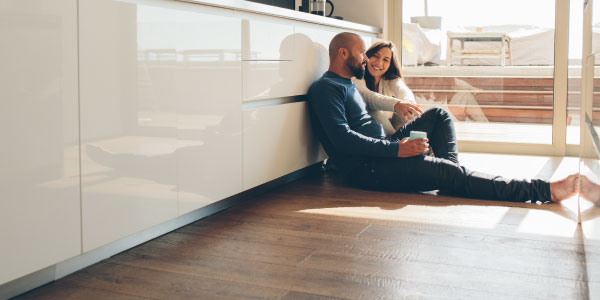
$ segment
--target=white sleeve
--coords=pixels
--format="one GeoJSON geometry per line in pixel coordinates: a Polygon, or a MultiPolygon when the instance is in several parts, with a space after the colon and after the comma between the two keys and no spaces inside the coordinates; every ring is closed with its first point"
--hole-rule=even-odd
{"type": "Polygon", "coordinates": [[[373,91],[367,88],[366,83],[363,78],[360,80],[353,77],[352,80],[356,85],[357,90],[358,90],[365,100],[368,108],[372,110],[394,111],[394,105],[400,101],[393,97],[383,95],[373,91]]]}
{"type": "Polygon", "coordinates": [[[389,81],[390,88],[392,91],[394,96],[400,100],[402,100],[413,103],[416,103],[414,94],[413,93],[404,82],[401,78],[397,78],[389,81]]]}

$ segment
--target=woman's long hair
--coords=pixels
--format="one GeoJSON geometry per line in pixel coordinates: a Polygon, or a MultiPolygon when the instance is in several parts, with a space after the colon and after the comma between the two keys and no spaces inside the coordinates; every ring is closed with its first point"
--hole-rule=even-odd
{"type": "MultiPolygon", "coordinates": [[[[366,52],[366,56],[370,58],[373,55],[378,52],[381,48],[386,47],[390,49],[392,53],[389,69],[382,75],[383,80],[384,79],[390,80],[398,78],[403,78],[399,61],[398,51],[394,43],[390,41],[379,41],[370,46],[366,52]]],[[[374,86],[374,77],[368,72],[368,66],[365,70],[365,76],[364,76],[367,87],[371,90],[375,91],[374,86]]]]}

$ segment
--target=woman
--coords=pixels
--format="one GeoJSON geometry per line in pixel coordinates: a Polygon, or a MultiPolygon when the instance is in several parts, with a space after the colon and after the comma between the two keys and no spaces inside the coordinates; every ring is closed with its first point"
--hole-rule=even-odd
{"type": "Polygon", "coordinates": [[[386,133],[389,136],[396,132],[405,122],[402,117],[408,120],[414,119],[415,115],[420,115],[421,111],[417,110],[418,114],[409,110],[404,107],[396,104],[401,103],[407,103],[416,104],[415,97],[411,90],[407,87],[403,80],[396,48],[392,42],[386,41],[381,41],[372,45],[366,52],[368,60],[364,78],[360,80],[353,78],[358,90],[366,101],[369,109],[369,113],[383,126],[386,133]]]}
{"type": "Polygon", "coordinates": [[[366,102],[370,113],[376,121],[382,125],[387,136],[401,140],[409,136],[411,131],[426,131],[432,149],[436,157],[447,159],[458,164],[458,152],[453,121],[447,111],[440,108],[433,108],[424,112],[415,101],[414,95],[403,81],[396,48],[392,41],[380,41],[372,45],[366,52],[368,60],[363,80],[353,78],[354,83],[366,102]],[[395,112],[390,119],[388,112],[395,112]]]}

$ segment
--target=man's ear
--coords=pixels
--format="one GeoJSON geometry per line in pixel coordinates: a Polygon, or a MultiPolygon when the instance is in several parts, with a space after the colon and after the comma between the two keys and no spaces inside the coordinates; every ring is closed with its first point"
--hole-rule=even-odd
{"type": "Polygon", "coordinates": [[[348,49],[344,48],[339,48],[338,51],[338,55],[345,60],[346,59],[348,58],[349,54],[349,53],[348,49]]]}

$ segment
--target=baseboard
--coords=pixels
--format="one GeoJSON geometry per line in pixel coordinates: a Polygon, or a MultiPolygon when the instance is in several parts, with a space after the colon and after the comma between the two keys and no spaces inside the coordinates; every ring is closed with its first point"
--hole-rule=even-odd
{"type": "Polygon", "coordinates": [[[4,284],[0,286],[0,299],[9,299],[56,280],[141,244],[201,219],[218,212],[245,201],[251,201],[253,197],[285,184],[289,183],[309,174],[319,172],[321,167],[321,162],[312,165],[251,189],[201,208],[119,240],[61,262],[4,284]]]}

